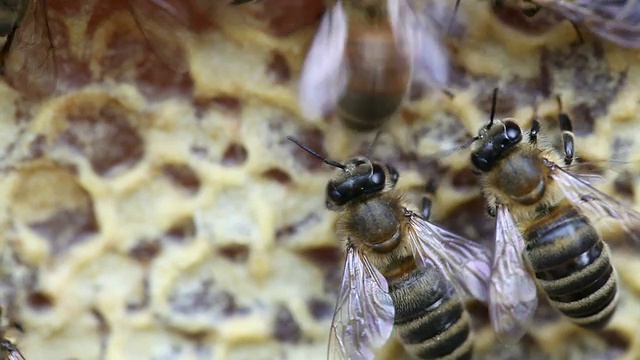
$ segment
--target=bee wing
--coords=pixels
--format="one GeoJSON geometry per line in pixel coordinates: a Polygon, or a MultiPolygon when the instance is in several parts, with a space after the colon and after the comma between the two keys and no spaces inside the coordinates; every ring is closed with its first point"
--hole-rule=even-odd
{"type": "Polygon", "coordinates": [[[588,215],[592,216],[597,220],[603,218],[608,218],[620,220],[623,229],[630,237],[636,241],[640,241],[638,230],[640,230],[640,213],[625,205],[596,189],[582,179],[575,176],[552,162],[547,161],[547,165],[550,169],[552,178],[557,181],[564,194],[572,204],[588,215]]]}
{"type": "Polygon", "coordinates": [[[640,1],[636,0],[579,0],[575,1],[563,0],[545,0],[537,2],[554,9],[573,22],[583,24],[595,33],[604,38],[623,46],[635,48],[640,48],[640,1]]]}
{"type": "Polygon", "coordinates": [[[28,98],[43,98],[54,92],[57,79],[57,66],[52,35],[49,27],[45,0],[28,1],[28,6],[20,26],[15,32],[13,42],[4,62],[6,78],[8,83],[28,98]]]}
{"type": "Polygon", "coordinates": [[[423,267],[433,263],[448,279],[453,280],[453,284],[460,296],[478,299],[486,303],[488,299],[488,288],[490,276],[490,251],[482,245],[452,233],[428,222],[415,214],[411,213],[409,223],[409,237],[412,243],[412,249],[419,266],[423,267]]]}
{"type": "Polygon", "coordinates": [[[12,344],[9,340],[3,339],[1,340],[0,341],[0,355],[5,354],[6,354],[6,359],[11,360],[25,360],[24,356],[22,354],[13,343],[12,344]]]}
{"type": "Polygon", "coordinates": [[[299,104],[304,115],[311,119],[317,119],[325,115],[333,109],[338,99],[342,94],[346,86],[348,77],[344,55],[348,31],[348,24],[346,15],[343,9],[341,1],[337,1],[335,5],[325,13],[309,49],[302,68],[299,87],[299,104]]]}
{"type": "Polygon", "coordinates": [[[15,349],[13,351],[9,352],[8,356],[8,360],[25,360],[24,356],[23,356],[19,350],[15,349]]]}
{"type": "Polygon", "coordinates": [[[412,64],[412,78],[430,87],[445,87],[448,80],[449,66],[447,54],[439,39],[437,30],[429,17],[421,12],[416,12],[408,0],[388,0],[388,11],[395,39],[402,47],[411,60],[412,64]]]}
{"type": "Polygon", "coordinates": [[[496,239],[491,279],[489,312],[494,330],[501,341],[512,343],[520,339],[526,331],[525,327],[537,308],[537,291],[535,282],[527,270],[522,258],[522,253],[525,247],[524,241],[516,226],[513,218],[506,206],[497,206],[496,239]]]}
{"type": "Polygon", "coordinates": [[[143,34],[151,49],[162,62],[177,73],[185,73],[188,69],[188,65],[183,53],[182,44],[177,32],[184,29],[195,32],[204,29],[210,28],[214,26],[210,16],[211,9],[206,6],[188,1],[176,0],[128,0],[131,13],[140,30],[143,34]]]}
{"type": "Polygon", "coordinates": [[[373,350],[382,346],[390,336],[392,329],[395,312],[386,281],[382,275],[373,267],[363,255],[350,246],[347,252],[342,281],[331,327],[328,348],[328,359],[347,359],[351,360],[366,359],[372,359],[374,355],[373,350]]]}

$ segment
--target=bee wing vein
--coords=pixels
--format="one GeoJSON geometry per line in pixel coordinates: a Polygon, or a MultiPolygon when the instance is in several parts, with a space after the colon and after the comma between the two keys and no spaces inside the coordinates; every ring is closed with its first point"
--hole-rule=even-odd
{"type": "Polygon", "coordinates": [[[490,302],[489,309],[493,327],[500,340],[510,343],[517,342],[524,334],[526,325],[533,315],[537,307],[537,295],[536,284],[527,270],[522,257],[522,253],[525,247],[524,241],[507,207],[500,204],[497,208],[496,225],[496,239],[490,289],[490,302]]]}
{"type": "Polygon", "coordinates": [[[414,255],[420,266],[424,267],[433,264],[452,282],[459,296],[475,298],[484,302],[488,302],[488,286],[490,275],[490,253],[488,249],[479,244],[450,232],[426,221],[414,214],[410,214],[409,238],[411,239],[414,255]]]}
{"type": "Polygon", "coordinates": [[[342,281],[331,328],[328,352],[328,359],[371,359],[373,355],[373,350],[383,345],[391,334],[395,312],[391,298],[388,291],[388,284],[384,278],[368,261],[365,256],[352,247],[348,247],[342,281]]]}
{"type": "Polygon", "coordinates": [[[571,203],[587,215],[594,217],[597,220],[603,218],[609,218],[619,220],[623,230],[635,241],[640,242],[637,230],[640,230],[640,213],[625,205],[596,189],[584,181],[553,163],[547,162],[551,170],[551,174],[554,180],[558,182],[563,193],[571,203]]]}

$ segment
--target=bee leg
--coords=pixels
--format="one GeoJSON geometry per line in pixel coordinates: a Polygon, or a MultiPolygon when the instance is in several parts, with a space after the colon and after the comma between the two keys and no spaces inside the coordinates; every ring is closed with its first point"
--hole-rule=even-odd
{"type": "Polygon", "coordinates": [[[536,15],[541,9],[540,5],[533,3],[529,2],[526,4],[530,6],[522,8],[522,13],[527,17],[532,17],[536,15]]]}
{"type": "Polygon", "coordinates": [[[495,218],[497,214],[497,211],[496,206],[487,205],[487,213],[490,217],[495,218]]]}
{"type": "Polygon", "coordinates": [[[15,36],[15,34],[18,28],[16,25],[12,30],[7,36],[5,43],[0,51],[0,75],[4,75],[5,69],[5,61],[7,57],[12,46],[13,41],[15,36]]]}
{"type": "Polygon", "coordinates": [[[565,155],[565,160],[564,158],[565,165],[569,165],[572,163],[574,156],[574,135],[572,129],[572,122],[570,118],[567,113],[563,112],[562,107],[561,99],[559,95],[557,97],[557,101],[559,105],[560,112],[558,117],[559,123],[560,128],[562,132],[563,147],[565,155]]]}
{"type": "Polygon", "coordinates": [[[531,127],[529,133],[529,143],[532,144],[536,144],[537,142],[537,136],[540,130],[540,123],[537,118],[533,117],[531,124],[531,127]]]}
{"type": "Polygon", "coordinates": [[[584,38],[576,22],[572,21],[570,21],[571,24],[578,38],[579,44],[583,44],[585,43],[584,38]]]}
{"type": "Polygon", "coordinates": [[[425,196],[423,196],[421,207],[421,216],[425,221],[429,220],[431,213],[432,202],[432,198],[435,194],[437,186],[434,180],[430,179],[425,185],[425,196]]]}

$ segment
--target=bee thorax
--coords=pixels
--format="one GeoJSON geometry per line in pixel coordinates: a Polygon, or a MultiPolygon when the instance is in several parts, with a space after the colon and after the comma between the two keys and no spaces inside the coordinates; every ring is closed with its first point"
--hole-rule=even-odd
{"type": "Polygon", "coordinates": [[[513,201],[522,205],[530,205],[535,204],[542,199],[546,191],[547,169],[539,155],[530,153],[517,153],[510,157],[503,160],[501,164],[502,170],[494,172],[495,182],[498,188],[513,201]]]}
{"type": "Polygon", "coordinates": [[[401,240],[399,219],[401,218],[398,213],[401,209],[396,209],[393,204],[384,200],[376,199],[360,203],[353,208],[346,211],[350,214],[342,218],[339,226],[347,231],[351,236],[351,240],[357,245],[361,245],[371,248],[374,252],[386,253],[392,251],[397,247],[401,240]],[[363,238],[357,237],[357,234],[367,234],[363,238]]]}

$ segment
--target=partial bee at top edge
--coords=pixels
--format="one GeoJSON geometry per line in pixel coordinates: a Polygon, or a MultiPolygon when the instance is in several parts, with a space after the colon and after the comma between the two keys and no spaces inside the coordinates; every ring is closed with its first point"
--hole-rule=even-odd
{"type": "MultiPolygon", "coordinates": [[[[9,340],[5,338],[6,327],[3,323],[0,326],[0,360],[26,360],[22,354],[15,344],[9,340]]],[[[0,322],[3,318],[3,309],[0,305],[0,322]]]]}
{"type": "Polygon", "coordinates": [[[537,287],[554,308],[575,324],[588,329],[599,329],[606,326],[614,314],[618,301],[616,273],[611,264],[606,238],[595,226],[600,220],[616,220],[627,235],[635,240],[640,226],[640,214],[591,186],[592,174],[574,172],[574,141],[571,118],[562,111],[560,97],[558,121],[562,133],[563,154],[544,144],[537,138],[542,135],[540,123],[534,117],[528,131],[524,132],[514,119],[493,120],[493,110],[490,122],[480,130],[472,145],[471,163],[482,178],[483,190],[491,215],[496,217],[496,231],[494,261],[492,268],[489,311],[493,326],[499,338],[509,342],[518,340],[524,335],[538,304],[537,287]]]}
{"type": "Polygon", "coordinates": [[[0,36],[7,37],[0,51],[0,71],[8,83],[28,98],[41,98],[51,94],[55,91],[57,76],[57,67],[53,39],[49,25],[46,4],[46,0],[19,0],[7,2],[0,2],[0,36]]]}
{"type": "Polygon", "coordinates": [[[346,245],[346,258],[338,298],[330,331],[328,359],[373,359],[376,350],[388,340],[392,332],[397,334],[408,353],[419,359],[471,359],[474,339],[469,316],[463,301],[469,299],[488,300],[488,284],[490,273],[490,251],[480,244],[454,234],[441,228],[409,209],[400,192],[395,187],[400,175],[393,167],[361,156],[350,158],[343,164],[323,158],[298,142],[289,138],[304,149],[337,169],[326,188],[326,204],[329,210],[338,211],[337,238],[346,245]]]}
{"type": "Polygon", "coordinates": [[[568,20],[578,25],[583,25],[598,36],[624,47],[640,48],[640,2],[636,0],[492,0],[496,6],[509,5],[519,6],[527,16],[534,16],[541,7],[547,8],[558,13],[568,20]]]}
{"type": "Polygon", "coordinates": [[[416,10],[415,4],[410,0],[369,0],[365,1],[337,0],[326,12],[318,28],[303,65],[299,88],[299,104],[304,115],[311,119],[317,119],[331,114],[335,111],[347,127],[359,131],[368,131],[377,129],[398,110],[405,99],[412,81],[430,88],[442,88],[447,83],[449,68],[446,50],[440,41],[437,29],[426,12],[416,10]]]}

